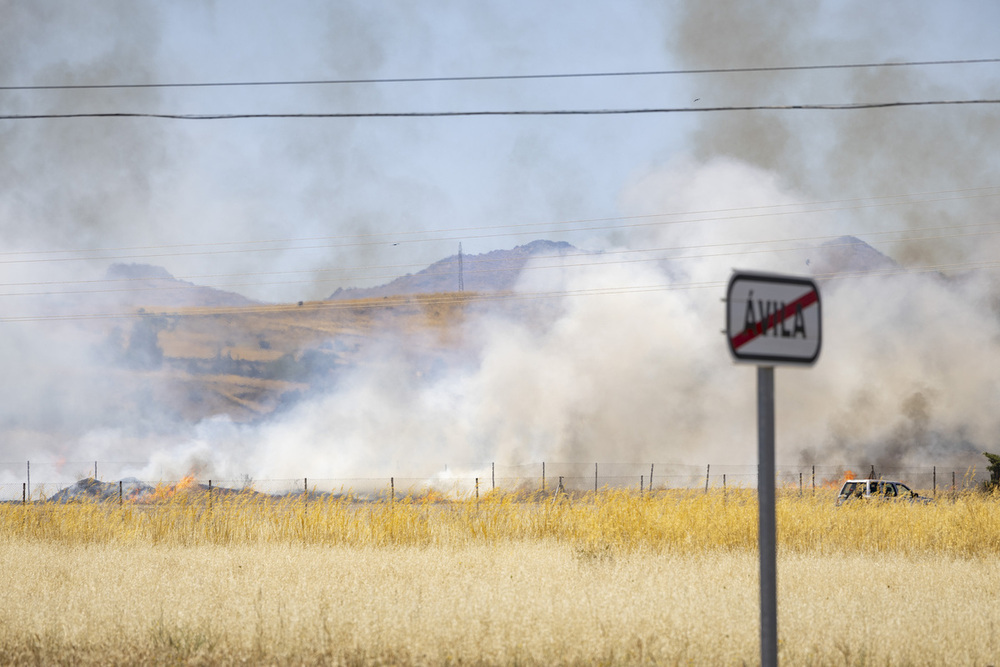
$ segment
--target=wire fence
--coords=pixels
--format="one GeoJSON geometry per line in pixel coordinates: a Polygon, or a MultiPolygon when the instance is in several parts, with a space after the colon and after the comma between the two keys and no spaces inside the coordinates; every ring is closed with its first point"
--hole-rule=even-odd
{"type": "MultiPolygon", "coordinates": [[[[758,488],[758,467],[753,465],[706,464],[538,462],[502,466],[492,462],[456,470],[443,466],[435,471],[404,471],[403,475],[392,474],[348,477],[304,477],[289,479],[255,479],[248,475],[225,478],[192,475],[181,479],[139,479],[129,472],[143,468],[144,462],[43,462],[27,461],[14,464],[0,462],[0,502],[37,501],[72,498],[81,495],[136,495],[160,488],[195,485],[222,490],[247,490],[277,496],[300,493],[345,494],[360,497],[420,495],[433,492],[459,498],[496,490],[524,492],[584,492],[605,489],[631,489],[642,491],[669,489],[758,488]]],[[[816,464],[777,466],[775,484],[780,489],[804,493],[839,488],[845,479],[870,477],[900,481],[926,496],[981,488],[990,478],[987,469],[944,463],[940,465],[913,467],[868,464],[846,465],[816,464]]]]}

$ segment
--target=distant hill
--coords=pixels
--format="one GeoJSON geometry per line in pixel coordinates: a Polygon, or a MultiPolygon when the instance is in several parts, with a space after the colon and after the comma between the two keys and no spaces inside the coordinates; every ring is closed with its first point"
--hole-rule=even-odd
{"type": "MultiPolygon", "coordinates": [[[[145,316],[125,320],[107,319],[82,320],[91,328],[95,354],[104,361],[101,376],[92,383],[102,387],[108,405],[102,417],[111,423],[148,419],[157,410],[191,423],[222,413],[236,422],[252,422],[287,408],[308,395],[334,387],[359,364],[370,363],[369,352],[390,331],[426,334],[407,338],[426,378],[447,364],[446,358],[462,345],[462,322],[485,302],[491,308],[505,308],[521,322],[551,322],[545,300],[499,302],[478,300],[477,295],[511,290],[532,258],[543,265],[559,263],[549,258],[585,253],[568,243],[539,240],[515,248],[461,257],[465,296],[458,295],[458,254],[441,260],[422,270],[378,287],[339,290],[325,301],[264,305],[240,295],[175,279],[165,268],[141,264],[115,264],[106,271],[112,290],[102,290],[94,297],[133,310],[146,308],[145,316]],[[449,299],[434,298],[442,293],[451,293],[449,299]]],[[[832,277],[900,268],[895,262],[859,239],[843,236],[813,250],[809,267],[817,276],[832,277]]],[[[87,312],[102,312],[94,303],[86,303],[87,312]]]]}
{"type": "Polygon", "coordinates": [[[813,275],[833,277],[839,275],[890,271],[901,269],[900,265],[862,240],[852,236],[843,236],[822,244],[817,253],[807,262],[813,275]]]}
{"type": "MultiPolygon", "coordinates": [[[[462,256],[462,282],[466,291],[485,293],[507,291],[513,288],[528,261],[534,258],[553,257],[584,252],[569,243],[537,240],[511,249],[500,249],[483,254],[462,256]]],[[[873,272],[893,271],[901,268],[899,264],[864,241],[854,236],[844,236],[823,243],[808,260],[809,269],[815,276],[832,277],[873,272]]],[[[365,288],[338,288],[327,300],[350,300],[459,291],[459,256],[456,254],[438,261],[418,272],[397,278],[383,285],[365,288]]]]}
{"type": "MultiPolygon", "coordinates": [[[[525,266],[533,258],[557,256],[581,252],[569,243],[538,240],[508,250],[495,250],[484,254],[462,255],[461,272],[463,286],[466,291],[485,293],[512,290],[525,266]]],[[[454,292],[459,290],[459,255],[456,254],[436,262],[421,271],[398,278],[384,285],[367,288],[339,288],[327,298],[333,300],[344,300],[431,293],[454,292]]]]}
{"type": "Polygon", "coordinates": [[[175,278],[165,269],[155,265],[115,263],[108,268],[104,279],[121,284],[114,292],[118,304],[130,307],[157,308],[209,307],[238,307],[256,305],[258,302],[236,293],[198,285],[175,278]]]}

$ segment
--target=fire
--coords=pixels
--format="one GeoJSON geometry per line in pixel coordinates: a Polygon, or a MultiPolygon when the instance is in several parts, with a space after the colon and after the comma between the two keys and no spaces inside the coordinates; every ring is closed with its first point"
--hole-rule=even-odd
{"type": "Polygon", "coordinates": [[[415,501],[426,504],[431,504],[445,502],[447,499],[445,495],[431,488],[425,490],[422,496],[415,498],[415,501]]]}
{"type": "Polygon", "coordinates": [[[819,484],[820,488],[831,489],[840,489],[844,482],[850,480],[855,479],[855,473],[850,470],[846,470],[842,476],[833,478],[825,478],[819,484]]]}
{"type": "Polygon", "coordinates": [[[174,485],[158,484],[152,492],[146,493],[133,499],[134,502],[142,503],[153,502],[159,502],[168,500],[182,494],[198,490],[199,487],[193,474],[189,474],[181,479],[178,483],[174,485]]]}
{"type": "Polygon", "coordinates": [[[174,488],[175,492],[184,490],[192,488],[195,484],[195,478],[193,474],[186,476],[182,478],[174,488]]]}

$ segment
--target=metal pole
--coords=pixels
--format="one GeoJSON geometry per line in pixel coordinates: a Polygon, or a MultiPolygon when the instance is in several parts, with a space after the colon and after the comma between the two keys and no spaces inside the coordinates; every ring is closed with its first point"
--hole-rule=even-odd
{"type": "Polygon", "coordinates": [[[758,415],[758,452],[759,466],[758,489],[759,521],[760,586],[761,624],[761,667],[776,667],[778,642],[777,624],[776,567],[775,470],[774,370],[772,366],[758,366],[757,381],[758,415]]]}

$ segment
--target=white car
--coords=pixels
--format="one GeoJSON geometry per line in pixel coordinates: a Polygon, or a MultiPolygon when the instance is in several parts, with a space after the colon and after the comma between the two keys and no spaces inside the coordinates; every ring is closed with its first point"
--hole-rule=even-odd
{"type": "Polygon", "coordinates": [[[857,499],[902,500],[925,503],[931,502],[931,499],[920,495],[901,482],[881,479],[853,479],[845,481],[836,499],[836,505],[840,505],[850,500],[857,499]]]}

